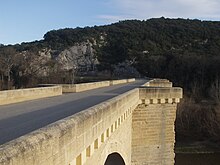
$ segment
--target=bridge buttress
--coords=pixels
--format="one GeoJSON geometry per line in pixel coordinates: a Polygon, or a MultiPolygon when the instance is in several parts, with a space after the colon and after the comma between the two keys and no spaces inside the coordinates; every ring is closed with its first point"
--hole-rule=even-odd
{"type": "Polygon", "coordinates": [[[158,87],[143,87],[138,90],[140,94],[139,98],[141,102],[134,110],[132,114],[132,146],[131,165],[169,165],[174,164],[174,159],[175,155],[174,150],[175,137],[174,124],[176,116],[176,112],[177,104],[182,96],[182,89],[180,88],[167,87],[167,82],[165,87],[162,86],[158,87]]]}

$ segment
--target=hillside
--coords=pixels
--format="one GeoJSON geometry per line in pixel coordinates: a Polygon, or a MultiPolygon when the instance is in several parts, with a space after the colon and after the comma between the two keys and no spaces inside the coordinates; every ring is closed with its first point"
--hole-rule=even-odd
{"type": "MultiPolygon", "coordinates": [[[[132,20],[121,21],[112,25],[78,28],[73,29],[69,28],[49,31],[44,36],[43,40],[29,43],[25,43],[9,46],[1,46],[0,51],[1,58],[6,58],[8,49],[13,49],[14,53],[23,54],[28,64],[28,56],[30,61],[36,60],[30,65],[37,68],[36,56],[41,69],[35,69],[34,74],[48,76],[50,72],[60,72],[59,68],[69,70],[76,68],[82,72],[90,70],[107,70],[114,75],[123,76],[123,70],[129,70],[134,75],[138,75],[136,69],[142,76],[155,77],[165,77],[193,92],[195,86],[204,89],[208,87],[219,77],[220,67],[220,22],[205,21],[184,19],[172,19],[158,18],[144,21],[132,20]],[[115,70],[119,70],[117,74],[115,70]]],[[[10,79],[18,79],[19,74],[15,72],[19,70],[19,66],[14,63],[8,72],[2,66],[0,72],[2,79],[6,79],[11,75],[10,79]]],[[[25,75],[27,71],[23,67],[22,75],[25,75]]],[[[33,73],[29,73],[25,79],[32,75],[33,73]]],[[[126,73],[125,76],[130,75],[130,73],[126,73]]],[[[14,80],[15,86],[18,86],[14,80]]],[[[2,61],[1,65],[5,65],[2,61]]]]}

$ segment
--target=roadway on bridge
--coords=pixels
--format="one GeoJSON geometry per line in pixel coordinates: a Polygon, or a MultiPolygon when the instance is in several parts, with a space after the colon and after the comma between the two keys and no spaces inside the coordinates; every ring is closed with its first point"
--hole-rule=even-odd
{"type": "Polygon", "coordinates": [[[116,85],[102,88],[91,90],[78,93],[65,94],[61,96],[46,98],[19,103],[7,105],[0,106],[0,145],[19,137],[54,122],[69,116],[93,106],[107,100],[126,92],[137,87],[138,87],[146,82],[146,80],[137,80],[131,83],[125,84],[116,85]]]}

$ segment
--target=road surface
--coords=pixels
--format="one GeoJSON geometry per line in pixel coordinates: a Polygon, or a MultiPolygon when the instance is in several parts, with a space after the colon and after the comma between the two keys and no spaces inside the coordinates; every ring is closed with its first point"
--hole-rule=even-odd
{"type": "Polygon", "coordinates": [[[91,107],[104,101],[119,95],[137,87],[138,87],[146,82],[146,80],[138,80],[132,83],[116,85],[102,88],[76,93],[66,94],[59,96],[29,101],[13,104],[0,106],[0,145],[26,134],[40,128],[59,120],[91,107]]]}

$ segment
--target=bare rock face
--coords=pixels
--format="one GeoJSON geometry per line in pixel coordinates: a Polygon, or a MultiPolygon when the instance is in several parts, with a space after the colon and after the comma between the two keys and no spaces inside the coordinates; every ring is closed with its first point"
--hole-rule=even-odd
{"type": "Polygon", "coordinates": [[[88,40],[82,42],[76,43],[62,51],[56,50],[54,50],[48,47],[41,50],[36,54],[37,53],[34,53],[34,57],[30,59],[30,66],[36,70],[38,70],[34,73],[38,75],[36,76],[46,76],[53,72],[54,73],[59,70],[60,71],[70,71],[77,72],[83,74],[91,73],[95,73],[97,64],[99,64],[95,51],[95,47],[100,47],[106,44],[105,37],[106,39],[107,34],[103,33],[101,33],[99,38],[91,38],[88,40]]]}
{"type": "MultiPolygon", "coordinates": [[[[42,50],[38,52],[38,56],[36,54],[30,58],[30,68],[33,70],[37,70],[37,72],[34,72],[39,76],[47,76],[49,73],[51,69],[50,67],[50,63],[52,60],[56,62],[62,71],[63,70],[71,70],[85,72],[90,71],[94,71],[96,64],[98,64],[98,61],[95,55],[95,51],[93,47],[93,45],[97,45],[95,41],[94,40],[92,44],[90,41],[84,41],[86,42],[77,43],[74,45],[60,52],[58,52],[49,48],[42,49],[42,50]]],[[[27,52],[23,52],[24,55],[27,52]]]]}
{"type": "Polygon", "coordinates": [[[94,52],[93,45],[91,42],[87,41],[86,42],[78,43],[71,47],[67,49],[66,49],[59,54],[56,59],[58,62],[62,64],[63,69],[68,70],[72,69],[87,70],[94,69],[95,64],[99,63],[95,56],[94,52]]]}
{"type": "Polygon", "coordinates": [[[40,56],[45,58],[46,59],[51,59],[52,50],[50,49],[49,49],[45,48],[47,49],[41,49],[43,50],[39,51],[39,54],[40,56]]]}

